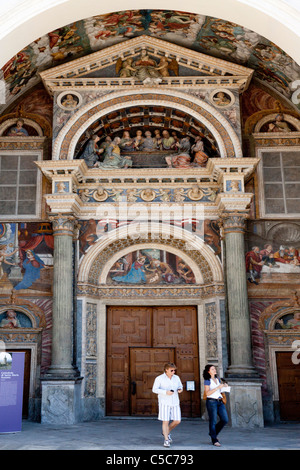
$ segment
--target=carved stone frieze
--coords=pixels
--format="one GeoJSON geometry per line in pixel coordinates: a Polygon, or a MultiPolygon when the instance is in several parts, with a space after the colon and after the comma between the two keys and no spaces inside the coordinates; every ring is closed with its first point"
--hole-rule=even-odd
{"type": "Polygon", "coordinates": [[[217,359],[218,355],[217,344],[217,329],[216,320],[217,322],[216,313],[216,303],[205,304],[206,326],[206,354],[207,358],[212,359],[217,359]]]}
{"type": "Polygon", "coordinates": [[[195,300],[208,298],[212,296],[219,295],[224,296],[224,286],[222,283],[207,286],[179,287],[136,287],[132,288],[122,287],[117,287],[113,288],[102,286],[83,283],[78,283],[78,295],[87,295],[91,297],[107,299],[142,299],[140,298],[151,299],[155,298],[162,299],[182,299],[195,300]]]}

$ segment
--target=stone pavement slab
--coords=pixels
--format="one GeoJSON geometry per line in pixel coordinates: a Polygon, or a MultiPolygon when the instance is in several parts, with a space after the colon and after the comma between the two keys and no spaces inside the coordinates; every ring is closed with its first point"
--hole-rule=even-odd
{"type": "MultiPolygon", "coordinates": [[[[26,421],[22,422],[22,431],[14,434],[0,434],[0,450],[122,450],[149,451],[166,450],[163,446],[163,438],[161,434],[161,423],[154,419],[114,419],[106,418],[100,421],[76,424],[71,426],[55,425],[48,425],[26,421]]],[[[169,451],[182,452],[192,450],[212,450],[216,451],[223,450],[300,450],[300,423],[285,423],[253,429],[239,429],[226,426],[218,437],[223,447],[217,448],[211,445],[208,433],[208,422],[200,419],[185,419],[172,433],[173,442],[169,451]]]]}

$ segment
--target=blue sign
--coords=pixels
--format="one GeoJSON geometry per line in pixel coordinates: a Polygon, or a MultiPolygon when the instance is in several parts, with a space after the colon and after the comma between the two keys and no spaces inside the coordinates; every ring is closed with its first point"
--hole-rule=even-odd
{"type": "Polygon", "coordinates": [[[22,410],[23,398],[24,376],[24,372],[25,352],[15,352],[11,353],[7,352],[0,352],[0,433],[12,433],[21,431],[22,423],[22,410]]]}

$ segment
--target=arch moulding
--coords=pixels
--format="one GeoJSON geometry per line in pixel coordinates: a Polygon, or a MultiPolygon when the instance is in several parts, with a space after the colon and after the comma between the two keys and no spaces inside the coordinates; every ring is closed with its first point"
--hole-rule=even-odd
{"type": "Polygon", "coordinates": [[[189,265],[194,272],[197,285],[219,283],[223,283],[223,275],[221,263],[219,259],[215,254],[213,250],[200,239],[187,231],[173,226],[171,228],[162,224],[151,224],[151,235],[148,231],[149,227],[146,222],[145,224],[139,224],[140,239],[128,237],[128,227],[124,227],[114,230],[104,237],[102,237],[93,245],[89,248],[87,252],[82,258],[79,265],[78,282],[82,284],[104,285],[106,281],[107,275],[112,265],[121,257],[135,250],[158,248],[163,249],[179,256],[189,265]]]}
{"type": "Polygon", "coordinates": [[[124,91],[120,90],[116,92],[106,94],[90,102],[78,110],[68,121],[58,135],[53,147],[53,160],[72,160],[77,142],[81,136],[88,128],[94,122],[110,112],[124,108],[142,104],[149,105],[157,105],[169,107],[173,107],[189,114],[204,124],[211,132],[215,138],[219,147],[222,158],[242,157],[242,149],[238,136],[226,118],[212,106],[192,94],[183,93],[176,90],[162,90],[147,88],[124,91]]]}

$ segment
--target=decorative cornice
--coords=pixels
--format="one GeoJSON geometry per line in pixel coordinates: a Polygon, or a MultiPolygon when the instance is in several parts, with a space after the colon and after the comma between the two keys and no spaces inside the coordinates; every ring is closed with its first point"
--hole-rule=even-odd
{"type": "Polygon", "coordinates": [[[138,56],[143,49],[151,53],[154,57],[161,58],[162,56],[171,57],[179,64],[188,69],[199,72],[199,76],[181,77],[165,77],[158,87],[172,87],[172,82],[176,86],[209,86],[210,82],[214,88],[223,86],[237,88],[243,92],[248,86],[253,74],[253,70],[237,64],[232,63],[197,52],[188,49],[147,35],[142,35],[137,37],[109,47],[73,61],[39,73],[50,94],[57,90],[67,89],[74,89],[92,86],[94,88],[117,89],[144,84],[132,78],[127,79],[121,78],[85,78],[88,74],[108,67],[116,66],[118,60],[138,56]]]}
{"type": "Polygon", "coordinates": [[[79,296],[81,295],[104,299],[118,299],[122,298],[131,299],[151,298],[166,299],[172,299],[176,298],[181,299],[198,300],[214,296],[225,296],[224,284],[218,284],[201,286],[181,287],[162,286],[160,287],[134,287],[130,288],[126,287],[106,287],[94,285],[89,283],[88,284],[78,283],[77,292],[79,296]]]}

